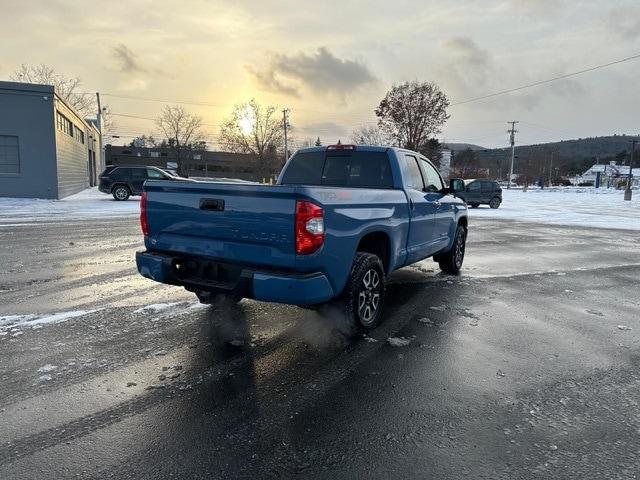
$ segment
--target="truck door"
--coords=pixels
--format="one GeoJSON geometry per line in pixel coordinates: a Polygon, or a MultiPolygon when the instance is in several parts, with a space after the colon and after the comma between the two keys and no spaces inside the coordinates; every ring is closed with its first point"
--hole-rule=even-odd
{"type": "Polygon", "coordinates": [[[437,207],[431,195],[425,191],[425,184],[418,161],[417,156],[406,154],[400,159],[403,164],[405,190],[409,201],[409,210],[411,218],[407,240],[407,263],[412,263],[420,260],[436,252],[436,246],[435,215],[437,207]]]}
{"type": "Polygon", "coordinates": [[[435,236],[438,243],[438,249],[444,248],[448,246],[450,233],[452,230],[452,224],[455,218],[453,203],[453,197],[447,196],[443,194],[444,184],[440,175],[434,166],[425,158],[421,157],[420,161],[425,181],[427,198],[436,205],[435,216],[435,236]]]}

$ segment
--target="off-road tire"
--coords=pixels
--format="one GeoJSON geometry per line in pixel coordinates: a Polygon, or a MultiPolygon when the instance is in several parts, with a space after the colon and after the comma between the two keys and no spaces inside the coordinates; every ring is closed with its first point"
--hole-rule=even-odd
{"type": "Polygon", "coordinates": [[[495,209],[499,208],[499,207],[501,203],[500,199],[498,197],[494,197],[490,200],[489,204],[490,208],[495,209]]]}
{"type": "Polygon", "coordinates": [[[458,225],[451,250],[444,253],[438,254],[437,260],[442,271],[448,274],[458,274],[461,268],[463,263],[466,245],[466,237],[467,231],[463,226],[458,225]]]}
{"type": "Polygon", "coordinates": [[[350,275],[342,295],[342,299],[345,317],[349,324],[359,331],[366,331],[374,329],[381,322],[385,296],[385,274],[383,264],[379,257],[371,253],[357,252],[355,256],[350,275]]]}

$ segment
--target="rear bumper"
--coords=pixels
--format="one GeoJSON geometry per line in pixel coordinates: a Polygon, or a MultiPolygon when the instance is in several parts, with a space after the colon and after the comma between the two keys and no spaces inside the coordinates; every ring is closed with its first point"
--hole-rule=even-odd
{"type": "MultiPolygon", "coordinates": [[[[177,263],[186,262],[203,262],[198,259],[146,251],[136,253],[136,262],[139,273],[143,276],[161,283],[182,286],[189,290],[196,290],[200,289],[230,294],[262,301],[282,303],[297,305],[308,305],[326,302],[336,296],[326,276],[321,273],[300,274],[288,272],[277,272],[244,267],[240,267],[240,274],[231,282],[220,282],[205,278],[197,273],[183,278],[176,267],[177,263]]],[[[202,269],[195,268],[194,272],[202,269]]]]}

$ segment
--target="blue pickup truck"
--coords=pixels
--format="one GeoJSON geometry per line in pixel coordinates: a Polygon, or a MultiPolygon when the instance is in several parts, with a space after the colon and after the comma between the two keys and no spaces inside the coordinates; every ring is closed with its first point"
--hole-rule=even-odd
{"type": "Polygon", "coordinates": [[[162,283],[181,286],[195,293],[202,303],[211,303],[222,297],[237,300],[244,298],[306,306],[312,306],[332,301],[338,303],[350,324],[365,330],[373,328],[380,322],[385,294],[385,280],[392,271],[432,256],[444,272],[456,274],[462,266],[468,225],[466,203],[453,195],[464,188],[463,180],[453,179],[447,187],[434,165],[421,154],[404,149],[341,144],[299,150],[284,166],[276,185],[215,183],[188,181],[149,180],[145,183],[141,204],[141,222],[146,250],[136,254],[138,270],[143,276],[162,283]]]}

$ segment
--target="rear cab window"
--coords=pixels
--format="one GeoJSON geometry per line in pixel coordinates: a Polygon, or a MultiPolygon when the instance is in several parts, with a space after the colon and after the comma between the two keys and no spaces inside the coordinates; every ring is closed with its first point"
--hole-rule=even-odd
{"type": "Polygon", "coordinates": [[[284,185],[296,185],[294,184],[317,186],[377,188],[393,188],[393,178],[387,152],[380,152],[360,150],[329,150],[327,151],[318,151],[300,152],[293,157],[284,173],[280,183],[284,185]]]}

